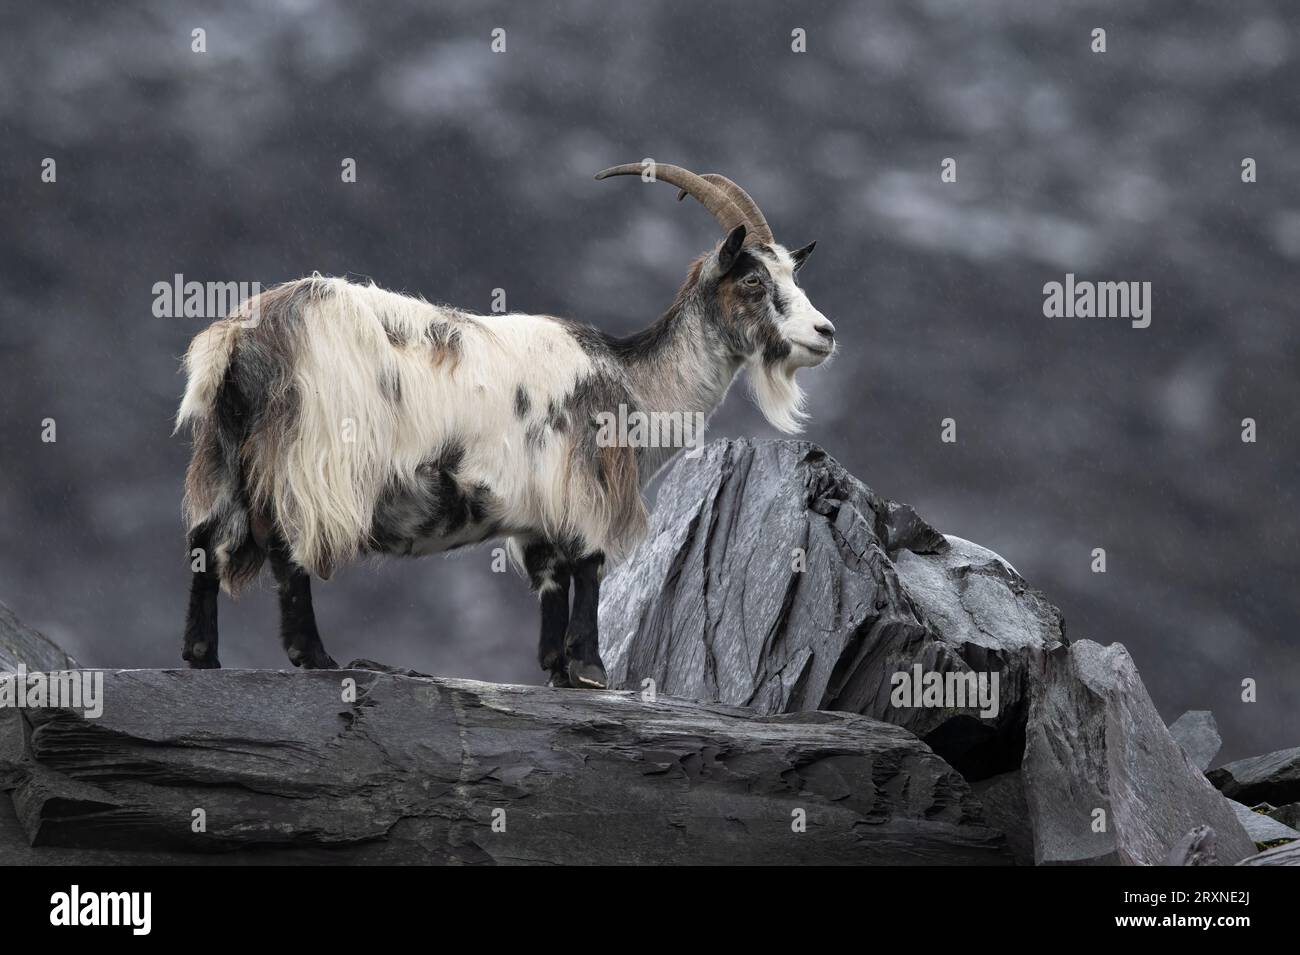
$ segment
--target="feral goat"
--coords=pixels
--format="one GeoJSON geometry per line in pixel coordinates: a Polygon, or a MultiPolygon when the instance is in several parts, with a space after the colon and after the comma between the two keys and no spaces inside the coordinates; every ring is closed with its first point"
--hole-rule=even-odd
{"type": "MultiPolygon", "coordinates": [[[[222,586],[233,595],[255,578],[268,556],[278,586],[282,640],[294,666],[335,667],[318,634],[311,603],[310,574],[328,578],[337,567],[363,553],[426,555],[505,536],[541,602],[540,662],[554,686],[603,687],[607,680],[598,650],[597,603],[605,560],[623,558],[644,534],[648,519],[640,489],[678,450],[661,442],[610,440],[598,423],[612,415],[667,413],[700,420],[720,403],[740,369],[746,369],[756,402],[770,423],[786,432],[798,431],[802,398],[793,373],[823,363],[834,351],[834,329],[795,282],[815,243],[791,252],[775,242],[761,211],[748,194],[725,177],[657,164],[654,177],[699,200],[720,222],[726,237],[713,251],[696,259],[671,308],[645,330],[622,339],[567,320],[535,315],[481,316],[336,278],[309,277],[265,291],[195,337],[184,359],[189,380],[176,422],[193,428],[193,455],[187,472],[184,507],[194,568],[182,655],[192,668],[218,668],[217,593],[222,586]]],[[[607,168],[596,178],[643,173],[639,164],[607,168]]]]}

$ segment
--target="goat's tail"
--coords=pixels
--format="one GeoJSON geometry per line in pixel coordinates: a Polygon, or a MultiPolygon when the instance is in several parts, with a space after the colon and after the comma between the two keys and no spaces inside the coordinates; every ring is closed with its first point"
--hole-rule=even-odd
{"type": "Polygon", "coordinates": [[[175,421],[174,434],[185,425],[210,414],[232,359],[240,328],[237,322],[227,319],[214,323],[193,339],[182,362],[187,375],[187,386],[175,421]]]}
{"type": "Polygon", "coordinates": [[[189,379],[176,421],[176,429],[190,424],[193,437],[192,454],[186,477],[183,508],[192,570],[216,574],[227,592],[233,595],[258,576],[266,551],[255,539],[241,463],[241,453],[250,417],[246,399],[240,394],[232,373],[241,327],[235,318],[216,322],[194,339],[183,361],[189,379]]]}

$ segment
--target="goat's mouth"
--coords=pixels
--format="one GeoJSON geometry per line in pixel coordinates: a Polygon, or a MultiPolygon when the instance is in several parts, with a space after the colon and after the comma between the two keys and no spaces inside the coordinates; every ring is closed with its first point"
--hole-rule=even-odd
{"type": "Polygon", "coordinates": [[[834,346],[815,345],[800,341],[794,340],[792,343],[812,355],[822,359],[829,357],[834,352],[834,346]]]}

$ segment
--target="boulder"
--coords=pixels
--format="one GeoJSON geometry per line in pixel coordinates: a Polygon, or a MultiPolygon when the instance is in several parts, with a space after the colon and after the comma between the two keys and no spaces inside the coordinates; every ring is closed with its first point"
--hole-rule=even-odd
{"type": "Polygon", "coordinates": [[[1159,717],[1125,648],[1117,643],[1106,647],[1087,640],[1040,655],[1029,714],[1023,767],[1026,795],[1035,841],[1035,861],[1039,864],[1162,864],[1195,826],[1209,826],[1216,831],[1218,859],[1228,865],[1254,854],[1255,847],[1231,807],[1184,754],[1159,717]]]}
{"type": "Polygon", "coordinates": [[[63,860],[89,862],[220,860],[361,863],[576,863],[1009,864],[1004,837],[986,824],[966,782],[906,729],[846,712],[759,715],[736,708],[620,693],[497,685],[357,669],[334,671],[105,671],[102,715],[95,720],[72,708],[0,710],[0,788],[11,793],[15,814],[0,813],[0,863],[31,863],[49,851],[63,860]]]}
{"type": "Polygon", "coordinates": [[[1208,778],[1227,797],[1249,805],[1265,802],[1278,806],[1300,801],[1300,747],[1231,762],[1208,773],[1208,778]]]}
{"type": "Polygon", "coordinates": [[[695,458],[681,459],[662,484],[647,541],[605,582],[601,604],[602,652],[613,685],[636,690],[648,679],[662,692],[693,699],[749,706],[763,713],[835,710],[860,713],[910,729],[971,780],[1017,770],[1023,745],[1029,650],[1050,650],[1065,643],[1062,614],[997,554],[958,538],[945,538],[907,506],[885,499],[854,477],[821,449],[803,441],[716,441],[695,458]],[[997,679],[996,712],[954,696],[938,706],[892,699],[900,675],[919,673],[941,679],[997,679]]]}
{"type": "Polygon", "coordinates": [[[1196,767],[1202,771],[1206,771],[1221,748],[1221,740],[1213,714],[1207,710],[1187,711],[1168,727],[1171,735],[1196,767]]]}

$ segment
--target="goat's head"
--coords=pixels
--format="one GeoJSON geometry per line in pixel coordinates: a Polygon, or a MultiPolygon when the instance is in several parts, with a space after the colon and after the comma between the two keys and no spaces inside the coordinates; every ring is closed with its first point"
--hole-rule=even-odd
{"type": "MultiPolygon", "coordinates": [[[[727,234],[714,250],[697,261],[692,272],[694,290],[723,347],[746,366],[752,391],[763,414],[775,427],[790,433],[799,431],[803,396],[793,377],[797,369],[823,364],[835,351],[834,326],[812,304],[795,277],[816,245],[815,241],[792,252],[776,242],[761,210],[751,197],[732,181],[718,174],[697,175],[678,166],[656,163],[652,168],[654,179],[679,187],[679,200],[689,195],[697,199],[713,214],[727,234]]],[[[618,175],[642,175],[652,167],[626,163],[598,172],[597,179],[618,175]]]]}

